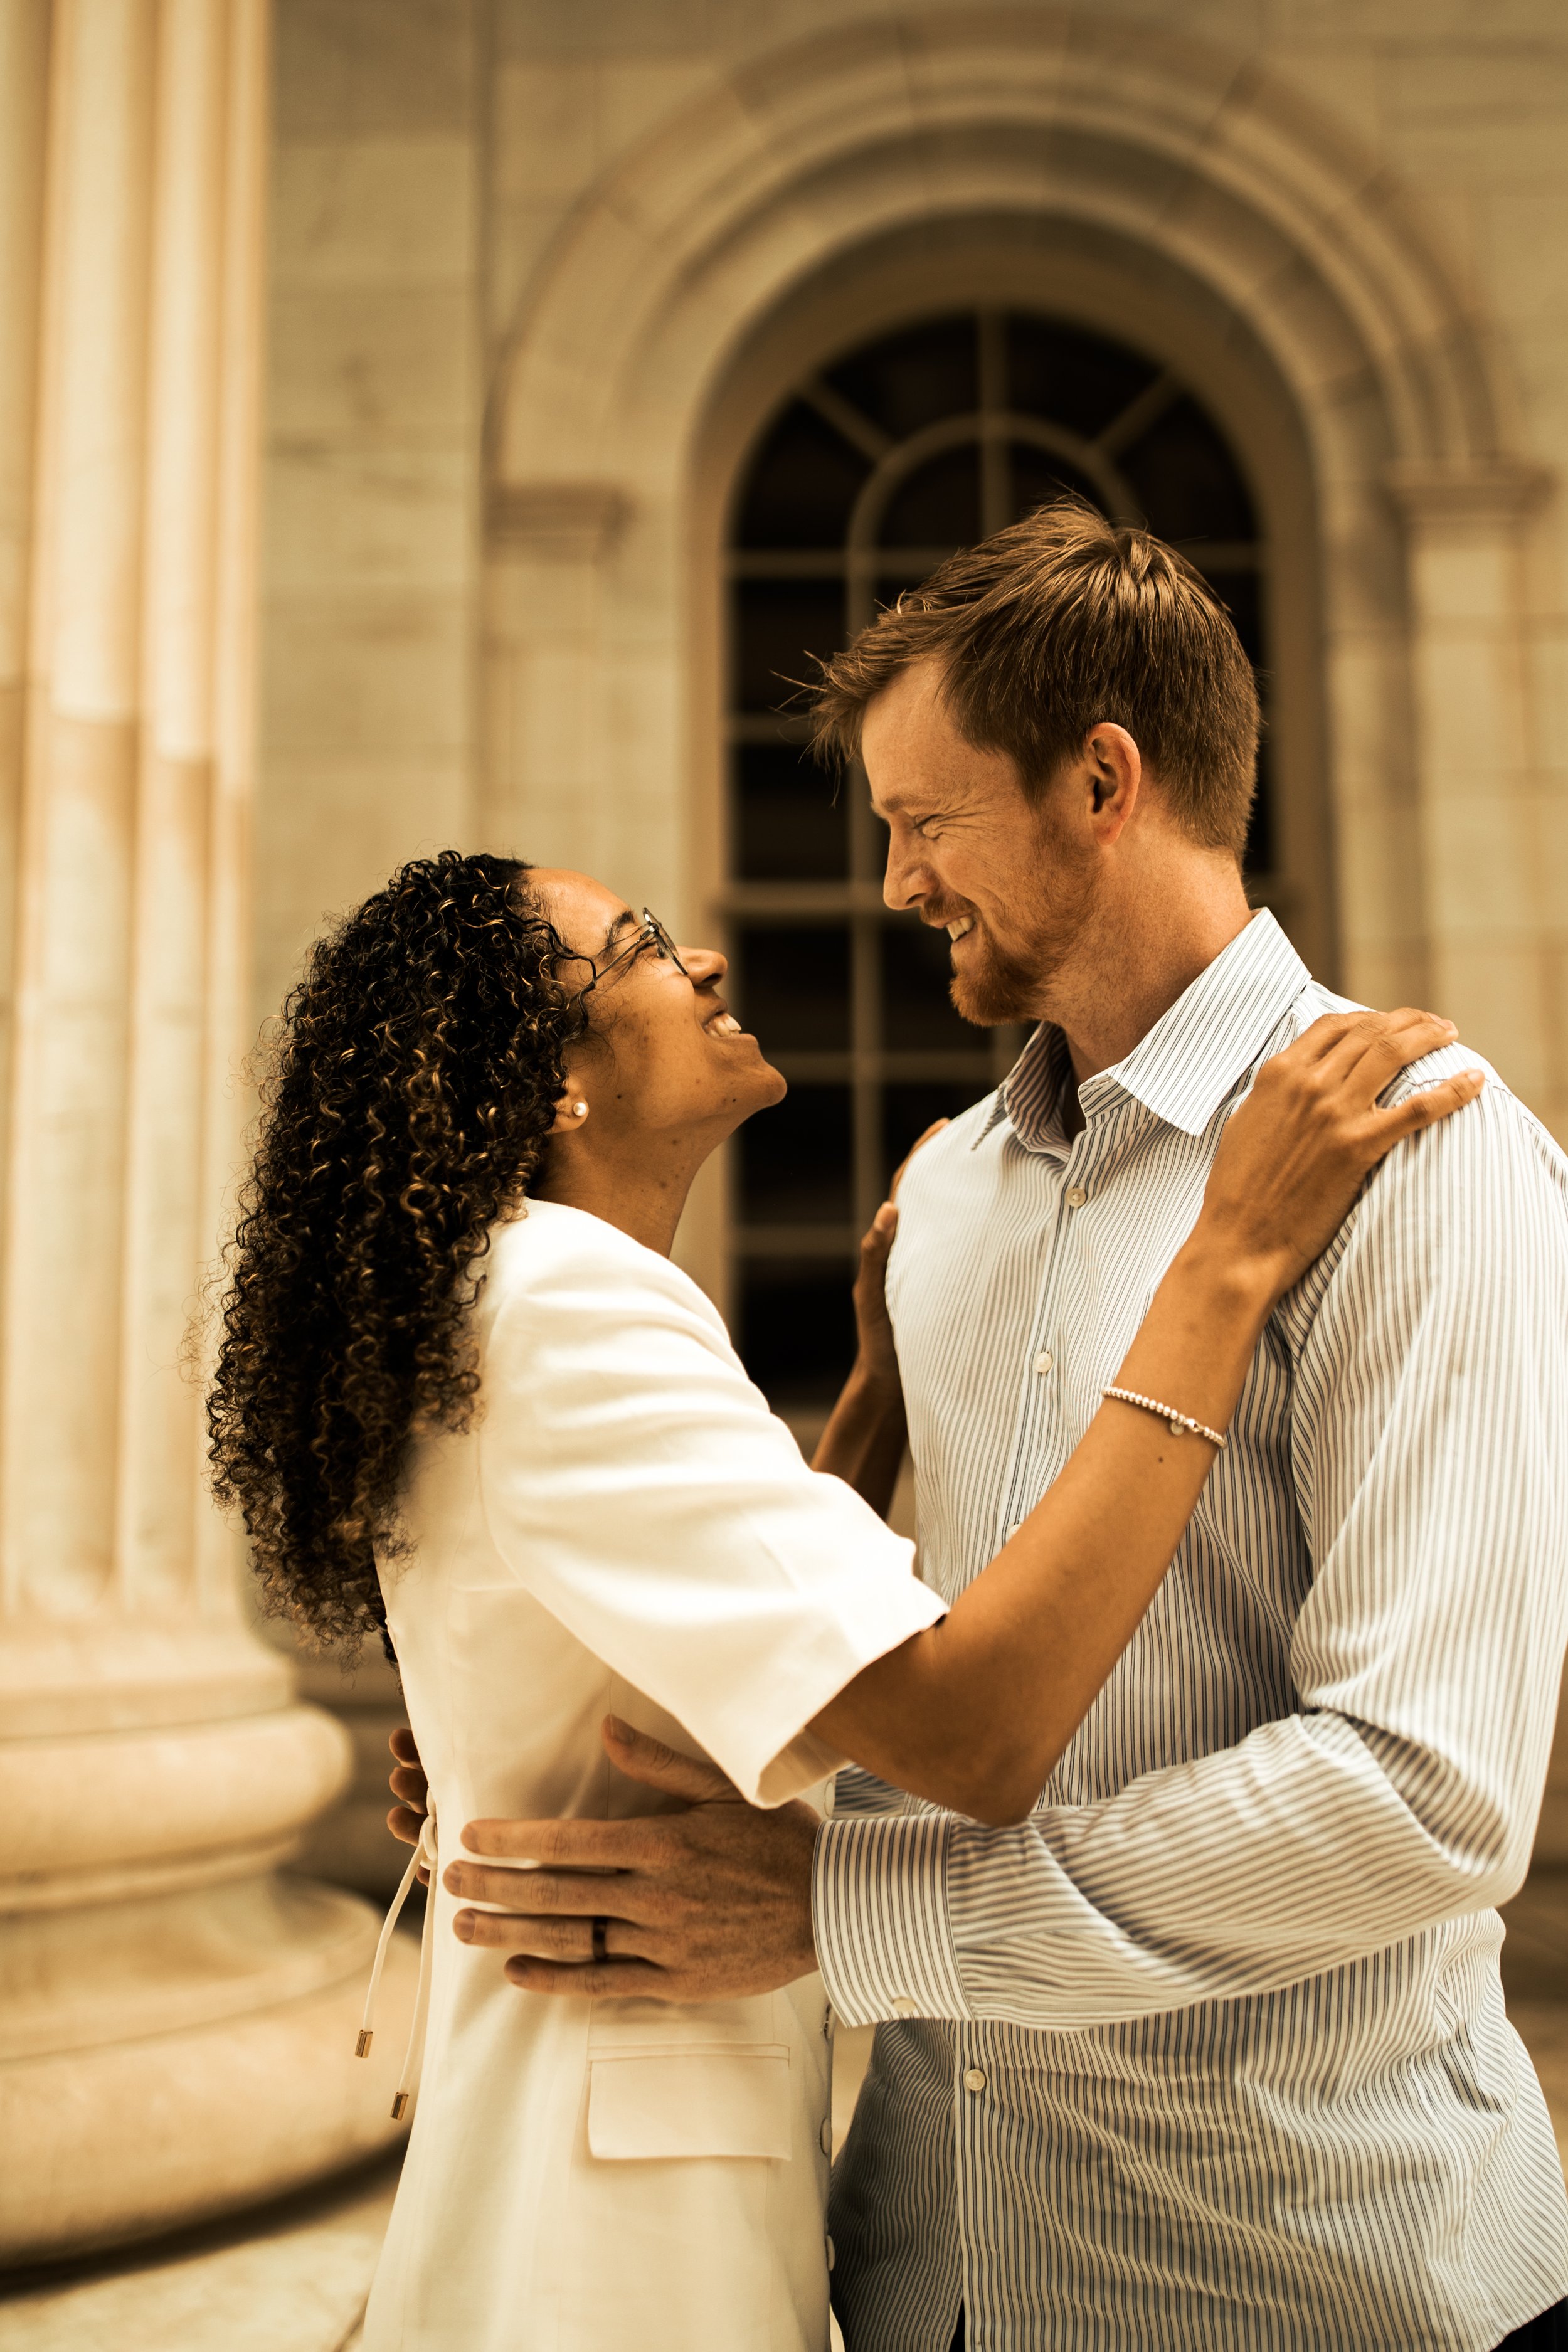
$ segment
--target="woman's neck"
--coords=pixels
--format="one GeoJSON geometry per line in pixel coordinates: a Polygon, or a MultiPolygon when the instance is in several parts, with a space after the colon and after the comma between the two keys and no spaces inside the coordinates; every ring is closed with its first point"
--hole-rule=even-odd
{"type": "Polygon", "coordinates": [[[700,1163],[673,1142],[663,1150],[646,1139],[636,1152],[595,1147],[587,1131],[552,1143],[541,1171],[529,1188],[531,1197],[554,1202],[598,1217],[658,1254],[668,1257],[691,1183],[700,1163]]]}

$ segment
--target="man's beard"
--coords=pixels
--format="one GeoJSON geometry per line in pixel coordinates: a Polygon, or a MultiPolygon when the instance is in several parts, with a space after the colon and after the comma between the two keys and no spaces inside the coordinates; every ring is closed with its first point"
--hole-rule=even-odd
{"type": "Polygon", "coordinates": [[[983,923],[975,909],[955,909],[937,919],[951,922],[961,912],[973,912],[975,925],[963,963],[954,967],[950,993],[955,1008],[965,1021],[982,1026],[1036,1022],[1047,1015],[1054,980],[1078,947],[1093,914],[1095,898],[1091,868],[1088,862],[1075,867],[1054,858],[1046,869],[1049,878],[1041,882],[1039,898],[1017,945],[1004,947],[983,923]]]}

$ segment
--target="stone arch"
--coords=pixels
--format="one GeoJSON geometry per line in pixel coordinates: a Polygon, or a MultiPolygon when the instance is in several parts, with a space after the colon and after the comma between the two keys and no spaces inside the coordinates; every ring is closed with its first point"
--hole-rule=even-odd
{"type": "Polygon", "coordinates": [[[1527,680],[1492,664],[1489,717],[1454,710],[1454,633],[1492,645],[1517,623],[1517,531],[1542,478],[1513,456],[1507,373],[1397,184],[1348,138],[1254,64],[1192,40],[1061,11],[915,11],[783,47],[677,110],[607,173],[569,217],[526,298],[497,364],[487,421],[492,726],[489,822],[531,853],[593,865],[694,918],[703,896],[715,802],[690,785],[710,755],[713,630],[702,615],[724,465],[767,393],[754,356],[806,290],[899,238],[935,244],[1005,220],[1047,274],[1078,273],[1083,315],[1112,254],[1127,284],[1143,268],[1152,305],[1184,287],[1205,319],[1211,395],[1238,355],[1295,418],[1309,486],[1326,786],[1332,811],[1342,984],[1377,1002],[1437,997],[1550,1118],[1561,1086],[1542,980],[1544,906],[1514,827],[1476,896],[1479,802],[1523,791],[1527,680]],[[1450,555],[1483,545],[1490,603],[1454,617],[1450,555]],[[1478,737],[1503,747],[1477,771],[1478,737]]]}
{"type": "Polygon", "coordinates": [[[529,478],[542,462],[561,475],[603,468],[617,429],[642,405],[637,381],[671,310],[709,315],[721,338],[741,333],[790,280],[837,243],[899,220],[1013,204],[1136,236],[1204,279],[1255,326],[1321,425],[1358,384],[1373,393],[1385,421],[1391,459],[1471,463],[1500,453],[1505,404],[1482,325],[1470,316],[1401,193],[1376,163],[1256,66],[1187,38],[1037,8],[903,14],[882,25],[809,38],[763,58],[674,115],[617,164],[570,218],[513,326],[498,372],[489,434],[495,480],[529,478]]]}

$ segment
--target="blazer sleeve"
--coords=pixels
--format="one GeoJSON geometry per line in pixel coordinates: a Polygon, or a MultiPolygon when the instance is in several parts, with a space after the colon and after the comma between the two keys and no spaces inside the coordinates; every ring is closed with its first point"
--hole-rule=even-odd
{"type": "Polygon", "coordinates": [[[622,1250],[595,1240],[592,1246],[525,1252],[495,1311],[482,1368],[479,1490],[492,1540],[512,1576],[611,1668],[675,1717],[753,1803],[779,1804],[838,1762],[805,1728],[864,1666],[940,1619],[946,1604],[912,1575],[912,1550],[841,1480],[813,1473],[741,1365],[712,1307],[682,1273],[631,1242],[622,1250]]]}

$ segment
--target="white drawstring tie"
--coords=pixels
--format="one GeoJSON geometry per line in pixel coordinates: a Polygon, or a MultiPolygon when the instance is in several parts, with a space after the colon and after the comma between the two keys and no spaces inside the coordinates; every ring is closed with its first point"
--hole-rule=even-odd
{"type": "Polygon", "coordinates": [[[425,1818],[418,1842],[384,1922],[374,1957],[354,2054],[362,2058],[369,2054],[374,2040],[374,2011],[387,1951],[402,1911],[422,1864],[429,1872],[429,1886],[421,1939],[418,1983],[410,2032],[391,2114],[394,2120],[402,2119],[417,2087],[430,1993],[437,1853],[434,1805],[425,1818]]]}

